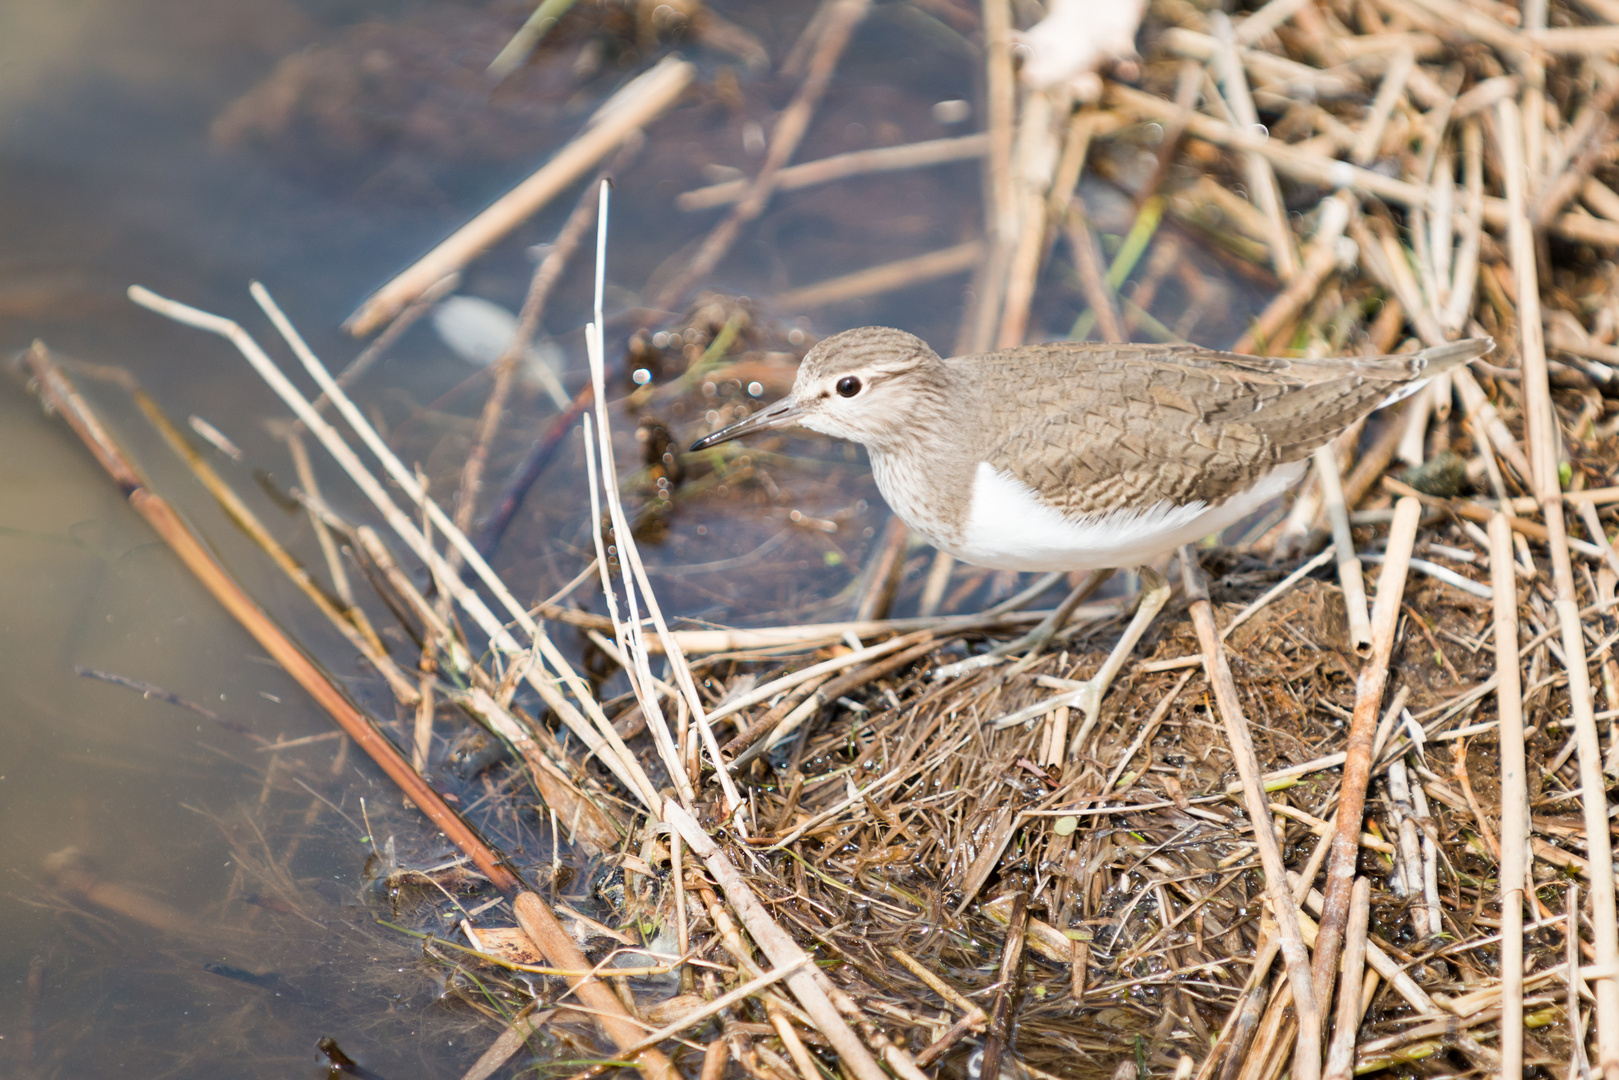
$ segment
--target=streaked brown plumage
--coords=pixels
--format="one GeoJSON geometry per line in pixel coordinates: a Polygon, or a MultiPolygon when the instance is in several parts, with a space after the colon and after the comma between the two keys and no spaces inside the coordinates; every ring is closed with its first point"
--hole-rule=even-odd
{"type": "MultiPolygon", "coordinates": [[[[828,337],[807,354],[789,398],[699,442],[703,447],[756,430],[795,423],[867,445],[879,487],[897,513],[926,539],[972,562],[1023,569],[1064,569],[1141,563],[1186,540],[1187,529],[1228,524],[1220,508],[1241,509],[1235,502],[1258,491],[1274,494],[1297,477],[1310,453],[1370,411],[1492,348],[1488,339],[1472,339],[1404,356],[1310,360],[1243,356],[1187,346],[1044,343],[980,355],[942,359],[921,340],[899,330],[869,326],[828,337]],[[1147,530],[1124,563],[1113,550],[1081,551],[1067,559],[1035,544],[1028,559],[1003,550],[1016,536],[981,543],[990,479],[1000,478],[1082,531],[1067,543],[1078,550],[1115,522],[1181,510],[1172,528],[1147,530]]],[[[1020,524],[1001,520],[1020,505],[1001,499],[989,527],[1017,532],[1020,524]]]]}
{"type": "MultiPolygon", "coordinates": [[[[1095,721],[1103,694],[1168,596],[1168,586],[1147,564],[1168,551],[1231,525],[1298,480],[1311,453],[1367,413],[1420,388],[1431,377],[1489,352],[1490,339],[1472,339],[1404,356],[1315,360],[1257,358],[1184,346],[1070,344],[1031,345],[984,355],[942,359],[917,337],[891,328],[866,327],[827,337],[807,354],[789,397],[697,442],[695,450],[760,430],[796,424],[865,444],[879,488],[894,510],[920,537],[970,563],[1021,570],[1067,570],[1143,566],[1143,597],[1131,623],[1078,702],[1086,717],[1076,743],[1095,721]]],[[[1024,638],[938,671],[960,673],[1010,653],[1041,649],[1067,618],[1083,586],[1024,638]]]]}

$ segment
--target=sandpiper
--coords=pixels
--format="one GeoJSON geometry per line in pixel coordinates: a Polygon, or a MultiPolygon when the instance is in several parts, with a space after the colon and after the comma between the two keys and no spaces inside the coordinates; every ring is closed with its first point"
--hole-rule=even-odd
{"type": "MultiPolygon", "coordinates": [[[[865,445],[878,487],[892,508],[921,538],[967,563],[1000,569],[1062,571],[1143,567],[1143,589],[1136,615],[1092,684],[1084,709],[1091,720],[1108,685],[1167,598],[1168,586],[1146,564],[1170,551],[1230,526],[1299,481],[1313,452],[1364,415],[1418,391],[1432,377],[1490,352],[1493,341],[1479,337],[1399,356],[1310,360],[1254,357],[1188,346],[1052,343],[945,359],[913,334],[886,327],[863,327],[829,336],[809,350],[787,397],[694,443],[694,451],[766,429],[797,425],[865,445]]],[[[996,654],[1041,648],[1070,614],[1076,591],[1041,627],[996,654]]]]}

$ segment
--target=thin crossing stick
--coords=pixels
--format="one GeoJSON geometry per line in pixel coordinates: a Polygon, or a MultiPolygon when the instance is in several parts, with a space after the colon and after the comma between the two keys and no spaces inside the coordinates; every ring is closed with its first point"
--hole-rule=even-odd
{"type": "Polygon", "coordinates": [[[1496,658],[1501,794],[1501,854],[1500,871],[1501,939],[1502,1067],[1504,1076],[1521,1076],[1523,1049],[1523,910],[1529,819],[1520,668],[1518,654],[1517,596],[1510,525],[1504,514],[1497,514],[1489,524],[1491,580],[1494,592],[1494,631],[1496,658]]]}
{"type": "MultiPolygon", "coordinates": [[[[1245,150],[1243,156],[1247,177],[1254,201],[1265,220],[1268,244],[1277,276],[1286,282],[1298,274],[1299,264],[1271,162],[1259,153],[1245,150]]],[[[1239,127],[1252,130],[1259,124],[1258,116],[1234,42],[1230,21],[1221,13],[1216,13],[1211,19],[1220,48],[1216,58],[1222,88],[1239,127]]]]}
{"type": "Polygon", "coordinates": [[[870,0],[838,0],[827,9],[827,21],[816,44],[816,49],[797,95],[777,119],[770,136],[766,158],[745,194],[739,199],[725,218],[712,230],[692,259],[652,300],[651,307],[667,310],[682,302],[690,291],[719,264],[746,224],[760,215],[775,188],[776,178],[800,144],[816,108],[851,37],[869,9],[870,0]]]}
{"type": "Polygon", "coordinates": [[[1362,565],[1355,552],[1336,454],[1332,444],[1327,444],[1315,450],[1314,461],[1323,492],[1323,501],[1331,523],[1338,574],[1346,607],[1350,642],[1356,654],[1364,658],[1372,653],[1372,629],[1367,603],[1362,565]]]}

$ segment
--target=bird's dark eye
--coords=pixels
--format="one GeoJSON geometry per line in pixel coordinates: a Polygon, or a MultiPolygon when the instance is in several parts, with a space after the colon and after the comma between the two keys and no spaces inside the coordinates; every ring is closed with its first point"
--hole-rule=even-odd
{"type": "Polygon", "coordinates": [[[848,398],[857,395],[862,387],[861,379],[853,376],[845,376],[836,383],[836,390],[839,395],[848,398]]]}

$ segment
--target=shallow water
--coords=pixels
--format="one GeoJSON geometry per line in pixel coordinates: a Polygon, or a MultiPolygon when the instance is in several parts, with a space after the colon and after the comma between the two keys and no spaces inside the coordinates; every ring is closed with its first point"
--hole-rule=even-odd
{"type": "MultiPolygon", "coordinates": [[[[401,861],[429,866],[448,855],[368,762],[343,757],[330,736],[272,758],[254,741],[329,736],[330,723],[194,581],[128,507],[71,434],[11,379],[0,381],[0,840],[7,932],[0,937],[0,1072],[16,1076],[320,1076],[323,1035],[382,1076],[459,1075],[494,1030],[437,1001],[439,974],[411,940],[374,925],[388,911],[366,884],[372,847],[397,834],[401,861]],[[205,707],[219,720],[75,672],[86,667],[141,681],[205,707]],[[73,847],[82,877],[57,876],[46,860],[73,847]]],[[[288,454],[264,424],[284,411],[232,348],[131,306],[122,293],[131,282],[231,316],[268,341],[245,284],[266,281],[317,351],[339,363],[358,350],[337,328],[359,299],[542,160],[623,76],[611,64],[581,80],[571,67],[583,43],[562,33],[513,101],[483,129],[485,103],[462,58],[497,48],[524,6],[273,0],[10,0],[0,11],[0,346],[8,354],[41,337],[61,356],[128,369],[176,420],[202,415],[245,451],[241,465],[213,454],[215,466],[304,560],[320,565],[306,519],[271,496],[293,484],[288,454]],[[289,59],[314,55],[372,80],[348,98],[330,85],[287,125],[238,102],[289,59]]],[[[682,509],[648,551],[675,613],[725,620],[846,614],[848,590],[885,515],[859,456],[805,441],[787,445],[818,460],[773,467],[790,497],[769,514],[722,489],[682,509]],[[797,528],[789,508],[836,529],[797,528]]],[[[716,274],[715,286],[763,294],[970,239],[980,218],[977,166],[964,163],[902,176],[876,188],[824,187],[779,200],[716,274]]],[[[905,5],[880,6],[850,50],[798,158],[969,131],[934,119],[931,104],[975,93],[960,36],[905,5]]],[[[752,166],[748,126],[788,97],[741,74],[742,101],[676,110],[618,184],[610,254],[611,302],[622,308],[718,218],[672,210],[672,194],[704,183],[704,166],[752,166]]],[[[338,636],[227,522],[114,386],[80,379],[160,491],[177,503],[259,601],[366,704],[391,719],[392,707],[338,636]]],[[[422,324],[357,390],[446,493],[484,391],[422,324]]],[[[579,452],[572,442],[518,516],[496,562],[526,595],[543,596],[576,574],[590,539],[579,452]]],[[[951,279],[817,311],[794,324],[818,334],[875,321],[905,327],[946,348],[954,335],[966,281],[951,279]]],[[[462,290],[516,308],[532,265],[526,249],[556,234],[572,192],[469,271],[462,290]]],[[[561,287],[546,318],[578,387],[587,283],[579,273],[561,287]]],[[[804,15],[765,4],[716,5],[782,56],[804,15]]],[[[510,466],[548,413],[533,395],[521,396],[495,466],[510,466]]],[[[316,466],[332,504],[362,522],[375,517],[333,469],[316,466]]],[[[517,821],[508,837],[524,866],[550,862],[546,839],[517,821]]],[[[1061,334],[1079,311],[1074,297],[1046,298],[1036,310],[1046,333],[1061,334]]],[[[702,420],[697,408],[660,415],[683,441],[702,420]]],[[[689,46],[707,81],[735,60],[689,46]]],[[[634,465],[633,417],[620,430],[626,472],[634,465]]]]}

